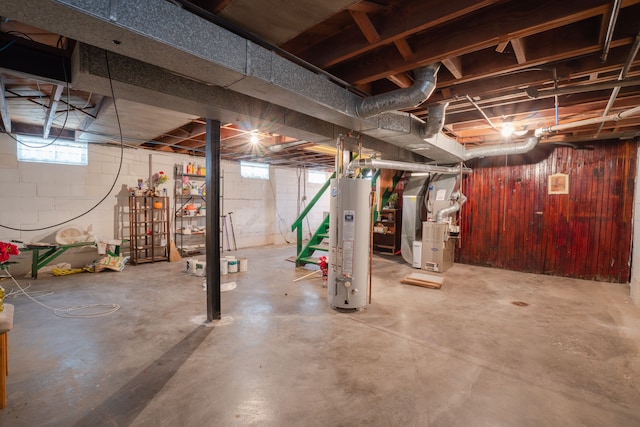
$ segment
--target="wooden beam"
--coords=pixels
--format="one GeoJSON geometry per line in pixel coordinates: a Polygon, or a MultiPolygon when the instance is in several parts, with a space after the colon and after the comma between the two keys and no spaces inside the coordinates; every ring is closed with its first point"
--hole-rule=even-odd
{"type": "Polygon", "coordinates": [[[404,88],[409,87],[413,84],[413,80],[411,79],[407,73],[403,73],[399,74],[393,75],[387,77],[387,79],[395,84],[401,88],[404,88]]]}
{"type": "Polygon", "coordinates": [[[509,43],[509,41],[501,41],[503,42],[499,42],[495,49],[495,51],[499,53],[503,53],[509,43]]]}
{"type": "Polygon", "coordinates": [[[379,13],[388,10],[387,6],[382,5],[368,1],[360,1],[348,7],[349,10],[352,11],[367,13],[379,13]]]}
{"type": "Polygon", "coordinates": [[[455,57],[442,60],[442,64],[451,72],[455,79],[461,79],[463,75],[461,61],[461,57],[455,57]]]}
{"type": "Polygon", "coordinates": [[[5,94],[5,88],[4,75],[0,74],[0,113],[5,131],[7,133],[11,133],[11,122],[8,104],[5,94]]]}
{"type": "MultiPolygon", "coordinates": [[[[353,84],[367,83],[386,77],[391,69],[395,73],[402,71],[408,71],[422,65],[439,61],[442,57],[459,56],[493,47],[502,41],[505,32],[517,39],[544,32],[602,14],[608,7],[608,2],[604,0],[584,0],[580,2],[559,2],[555,0],[538,0],[522,4],[518,2],[503,4],[480,15],[470,15],[448,25],[439,26],[430,33],[425,33],[412,44],[415,62],[408,63],[395,52],[395,46],[380,47],[369,55],[359,56],[357,60],[345,62],[330,70],[333,74],[353,84]]],[[[318,59],[314,58],[315,63],[322,63],[318,59]]],[[[382,32],[381,42],[385,40],[382,32]]],[[[331,47],[335,50],[339,44],[331,47]]]]}
{"type": "Polygon", "coordinates": [[[43,138],[46,139],[49,137],[51,127],[55,118],[57,108],[64,86],[55,84],[50,95],[50,99],[45,118],[43,129],[43,138]]]}
{"type": "Polygon", "coordinates": [[[375,43],[380,40],[380,36],[378,32],[367,15],[366,13],[350,10],[349,9],[349,13],[364,36],[369,43],[375,43]]]}
{"type": "Polygon", "coordinates": [[[392,14],[398,18],[393,19],[385,14],[381,14],[373,21],[374,25],[380,23],[380,28],[384,28],[377,43],[371,44],[362,40],[362,34],[355,28],[347,28],[326,39],[322,44],[311,46],[307,49],[296,53],[300,57],[323,68],[329,67],[360,55],[366,52],[392,43],[396,40],[403,39],[428,29],[433,28],[500,1],[501,0],[435,0],[427,2],[423,0],[409,0],[402,3],[400,7],[392,14]]]}
{"type": "Polygon", "coordinates": [[[405,60],[410,60],[413,56],[413,51],[408,43],[409,42],[405,39],[394,40],[394,44],[401,55],[405,60]]]}
{"type": "Polygon", "coordinates": [[[79,127],[75,132],[75,138],[77,139],[82,137],[86,131],[88,131],[95,121],[104,116],[107,110],[109,110],[113,105],[113,99],[110,97],[104,96],[101,97],[92,110],[91,116],[87,116],[83,121],[79,127]]]}
{"type": "Polygon", "coordinates": [[[232,0],[192,0],[191,3],[205,10],[217,15],[218,14],[231,3],[232,0]]]}
{"type": "MultiPolygon", "coordinates": [[[[12,129],[13,133],[27,135],[38,136],[42,135],[44,131],[44,127],[39,125],[29,124],[22,123],[13,121],[12,125],[12,129]]],[[[51,131],[53,131],[55,135],[59,135],[59,138],[68,139],[74,139],[74,131],[69,129],[64,129],[60,128],[52,127],[51,131]]]]}
{"type": "Polygon", "coordinates": [[[518,64],[523,64],[527,62],[523,40],[522,38],[516,38],[518,39],[513,39],[510,41],[516,57],[518,64]]]}

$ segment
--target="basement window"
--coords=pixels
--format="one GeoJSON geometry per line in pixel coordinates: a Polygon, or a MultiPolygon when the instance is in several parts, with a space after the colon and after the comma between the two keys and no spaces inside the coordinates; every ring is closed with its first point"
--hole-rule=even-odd
{"type": "Polygon", "coordinates": [[[308,183],[313,184],[325,184],[327,180],[327,173],[322,171],[308,170],[308,183]]]}
{"type": "Polygon", "coordinates": [[[59,139],[45,139],[33,136],[17,135],[17,157],[19,161],[45,163],[75,165],[88,165],[88,150],[87,143],[83,142],[76,142],[71,140],[59,139]]]}
{"type": "Polygon", "coordinates": [[[240,161],[241,169],[241,176],[244,178],[249,178],[269,180],[269,164],[255,163],[240,161]]]}

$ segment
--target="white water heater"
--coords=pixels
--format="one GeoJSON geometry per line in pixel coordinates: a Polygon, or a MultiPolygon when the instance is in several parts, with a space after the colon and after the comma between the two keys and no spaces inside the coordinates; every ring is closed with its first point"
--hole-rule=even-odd
{"type": "Polygon", "coordinates": [[[370,180],[343,177],[331,181],[330,217],[329,240],[330,245],[327,288],[329,305],[333,308],[358,310],[365,307],[368,299],[370,235],[371,225],[371,219],[369,203],[371,184],[370,180]]]}

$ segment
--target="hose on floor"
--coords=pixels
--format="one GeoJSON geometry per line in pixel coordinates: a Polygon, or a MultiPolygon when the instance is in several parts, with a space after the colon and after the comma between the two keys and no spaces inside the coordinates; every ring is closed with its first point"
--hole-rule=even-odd
{"type": "MultiPolygon", "coordinates": [[[[34,298],[31,294],[26,291],[31,285],[30,283],[25,289],[18,283],[12,275],[8,275],[20,291],[14,290],[10,291],[6,296],[18,296],[19,294],[23,294],[36,303],[44,307],[53,311],[56,316],[64,318],[90,318],[103,317],[114,313],[120,309],[120,305],[116,304],[90,304],[61,308],[52,307],[41,302],[34,298]]],[[[53,294],[53,290],[47,293],[39,296],[44,296],[53,294]]]]}

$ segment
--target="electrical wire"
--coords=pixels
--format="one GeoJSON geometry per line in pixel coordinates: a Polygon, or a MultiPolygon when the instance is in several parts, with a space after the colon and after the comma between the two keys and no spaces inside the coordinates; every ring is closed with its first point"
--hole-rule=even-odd
{"type": "Polygon", "coordinates": [[[5,46],[0,47],[0,52],[3,51],[9,47],[17,41],[17,39],[15,39],[4,45],[5,46]]]}
{"type": "Polygon", "coordinates": [[[120,305],[116,304],[92,304],[80,305],[71,307],[57,308],[47,305],[37,300],[31,295],[17,282],[13,276],[9,273],[11,279],[20,290],[20,292],[36,303],[44,307],[53,311],[56,316],[64,318],[90,318],[103,317],[114,313],[120,309],[120,305]],[[94,311],[87,314],[82,313],[89,311],[94,311]],[[96,311],[98,310],[104,310],[102,311],[96,311]]]}
{"type": "MultiPolygon", "coordinates": [[[[9,298],[15,299],[20,296],[26,294],[22,291],[11,288],[5,293],[5,301],[9,298]]],[[[30,292],[30,296],[36,296],[41,297],[53,295],[55,291],[34,291],[30,292]]],[[[31,283],[28,283],[28,285],[22,289],[26,291],[31,287],[31,283]]]]}
{"type": "MultiPolygon", "coordinates": [[[[109,196],[115,187],[117,183],[121,173],[123,163],[124,151],[124,145],[122,128],[117,106],[108,57],[108,52],[105,50],[105,56],[106,66],[110,89],[117,123],[119,132],[120,144],[120,159],[118,169],[115,177],[107,193],[95,204],[90,208],[84,212],[69,219],[49,226],[36,228],[27,229],[7,226],[7,225],[0,224],[0,228],[3,228],[20,232],[29,232],[46,230],[66,224],[84,216],[91,212],[105,201],[109,196]]],[[[65,80],[66,78],[66,70],[65,72],[65,80]]]]}

